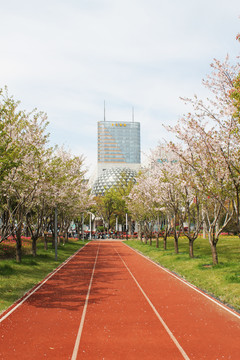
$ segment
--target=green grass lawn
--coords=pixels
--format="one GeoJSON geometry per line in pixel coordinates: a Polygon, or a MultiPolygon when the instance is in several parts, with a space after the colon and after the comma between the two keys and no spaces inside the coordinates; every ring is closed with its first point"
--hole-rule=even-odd
{"type": "Polygon", "coordinates": [[[70,240],[65,245],[61,244],[58,247],[58,260],[55,262],[55,251],[49,243],[49,250],[44,250],[43,242],[38,242],[37,247],[37,257],[33,258],[30,252],[30,246],[26,245],[23,249],[23,257],[21,263],[16,263],[15,259],[10,257],[14,255],[14,247],[10,245],[8,247],[5,243],[0,244],[0,313],[7,308],[18,299],[26,292],[44,278],[60,264],[77,251],[81,247],[85,244],[83,241],[70,240]]]}
{"type": "Polygon", "coordinates": [[[160,243],[160,247],[156,249],[156,244],[154,241],[152,246],[144,244],[137,240],[130,240],[125,242],[130,246],[138,250],[153,260],[184,278],[201,289],[218,298],[220,301],[233,307],[240,312],[240,239],[236,236],[222,236],[217,246],[219,262],[217,266],[212,266],[212,260],[210,247],[207,239],[199,238],[194,242],[194,249],[195,259],[190,259],[188,249],[188,240],[183,237],[179,239],[179,255],[174,254],[174,243],[173,238],[168,238],[167,250],[163,251],[163,244],[161,239],[160,243]]]}

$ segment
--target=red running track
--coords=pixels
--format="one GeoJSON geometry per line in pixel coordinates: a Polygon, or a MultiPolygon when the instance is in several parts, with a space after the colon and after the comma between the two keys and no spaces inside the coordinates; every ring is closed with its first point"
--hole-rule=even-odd
{"type": "Polygon", "coordinates": [[[87,245],[54,273],[31,292],[0,316],[0,360],[23,359],[83,359],[102,360],[161,359],[165,360],[192,359],[202,360],[240,359],[240,315],[219,303],[164,269],[155,264],[118,241],[94,241],[87,245]]]}

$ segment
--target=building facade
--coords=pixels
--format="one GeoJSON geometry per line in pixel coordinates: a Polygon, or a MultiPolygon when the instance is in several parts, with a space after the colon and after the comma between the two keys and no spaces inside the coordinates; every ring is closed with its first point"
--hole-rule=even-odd
{"type": "Polygon", "coordinates": [[[140,167],[141,160],[140,143],[140,123],[138,122],[100,121],[98,124],[98,177],[105,170],[112,168],[128,168],[137,171],[140,167]]]}
{"type": "Polygon", "coordinates": [[[130,183],[130,181],[134,183],[136,182],[137,171],[134,170],[129,168],[124,168],[112,167],[102,171],[101,175],[99,175],[92,188],[94,194],[99,195],[104,195],[105,191],[118,184],[124,183],[125,185],[130,183]]]}

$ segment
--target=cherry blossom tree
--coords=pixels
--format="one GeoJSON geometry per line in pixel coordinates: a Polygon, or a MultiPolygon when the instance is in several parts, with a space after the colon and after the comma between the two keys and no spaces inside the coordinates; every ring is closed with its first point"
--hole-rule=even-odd
{"type": "Polygon", "coordinates": [[[192,187],[201,193],[204,209],[203,213],[208,225],[208,237],[212,252],[213,261],[214,265],[218,263],[218,259],[216,247],[219,239],[219,235],[227,225],[234,215],[233,210],[235,210],[235,214],[239,219],[239,128],[239,124],[234,115],[234,106],[229,94],[233,86],[233,80],[239,72],[239,65],[231,66],[227,57],[223,63],[215,60],[212,66],[213,70],[211,75],[203,83],[212,93],[211,97],[203,101],[196,96],[192,99],[184,99],[186,103],[192,105],[193,111],[182,117],[177,126],[170,128],[185,145],[184,151],[180,151],[176,145],[172,143],[172,150],[176,152],[183,161],[191,167],[192,171],[192,187]],[[185,156],[187,152],[191,156],[185,156]],[[222,223],[219,221],[223,218],[222,223]]]}
{"type": "Polygon", "coordinates": [[[38,186],[39,176],[39,172],[42,154],[41,149],[45,146],[47,139],[45,132],[47,124],[46,115],[35,110],[29,113],[18,109],[19,105],[12,97],[9,97],[7,91],[1,93],[1,135],[4,139],[3,143],[5,147],[5,155],[1,153],[1,200],[2,218],[1,241],[4,241],[10,234],[16,234],[16,257],[17,261],[21,261],[21,236],[24,223],[24,217],[38,186]]]}
{"type": "Polygon", "coordinates": [[[84,178],[85,172],[83,169],[83,158],[81,155],[80,157],[76,156],[73,157],[69,154],[65,153],[65,159],[63,158],[64,162],[62,170],[65,173],[66,179],[64,183],[64,187],[61,187],[58,209],[59,209],[59,215],[61,219],[60,223],[64,237],[66,242],[68,235],[68,229],[72,220],[79,214],[81,214],[90,208],[92,202],[92,198],[90,194],[90,191],[84,178]]]}
{"type": "MultiPolygon", "coordinates": [[[[91,206],[92,199],[88,185],[84,177],[85,171],[83,168],[84,161],[83,156],[72,156],[70,152],[61,147],[56,149],[47,165],[45,180],[46,191],[45,198],[45,205],[49,215],[47,216],[53,220],[53,216],[54,210],[57,206],[58,212],[58,220],[60,227],[60,231],[64,237],[64,241],[66,241],[68,237],[68,229],[71,222],[72,221],[79,216],[91,206]]],[[[51,229],[54,228],[52,223],[51,229]]]]}
{"type": "Polygon", "coordinates": [[[165,209],[169,211],[172,219],[175,245],[175,252],[178,253],[178,240],[181,232],[189,239],[189,253],[190,257],[194,257],[193,250],[193,244],[199,234],[202,225],[201,214],[201,205],[199,191],[191,186],[192,171],[189,165],[180,158],[176,152],[174,153],[169,146],[165,145],[165,154],[163,159],[161,156],[161,146],[158,146],[152,153],[152,162],[156,172],[155,178],[157,176],[159,183],[158,187],[160,190],[160,195],[161,199],[160,203],[164,204],[165,209]]]}
{"type": "Polygon", "coordinates": [[[158,217],[160,210],[158,207],[158,201],[157,194],[158,190],[156,184],[156,179],[149,176],[149,173],[144,171],[137,179],[137,184],[133,186],[133,187],[128,197],[128,201],[127,202],[129,210],[133,218],[139,223],[140,227],[140,233],[141,235],[143,230],[146,243],[149,238],[150,240],[150,246],[152,243],[152,238],[154,225],[157,223],[158,217]]]}
{"type": "Polygon", "coordinates": [[[5,181],[10,171],[14,172],[21,163],[21,160],[24,155],[24,151],[21,146],[21,142],[19,140],[17,135],[21,133],[24,129],[25,117],[24,113],[17,109],[20,104],[11,97],[9,97],[7,87],[4,92],[1,88],[0,93],[0,141],[1,142],[0,149],[0,202],[2,219],[1,234],[1,241],[4,241],[13,232],[12,221],[12,217],[11,208],[15,209],[12,199],[10,199],[5,181]]]}
{"type": "Polygon", "coordinates": [[[43,230],[44,219],[50,218],[54,208],[58,205],[60,222],[66,239],[67,231],[70,221],[89,206],[89,190],[84,179],[83,162],[83,156],[73,156],[62,148],[54,150],[48,147],[48,135],[45,130],[48,124],[46,114],[39,112],[35,109],[31,112],[19,110],[19,102],[8,96],[7,90],[0,90],[0,137],[1,141],[0,152],[0,206],[2,222],[0,241],[4,241],[10,235],[14,235],[16,239],[16,261],[21,262],[21,236],[24,229],[30,231],[32,242],[32,253],[36,257],[36,243],[43,230]]]}
{"type": "Polygon", "coordinates": [[[37,113],[25,115],[24,122],[24,126],[19,135],[17,127],[12,132],[12,138],[19,142],[20,147],[21,161],[19,165],[8,172],[8,174],[3,182],[3,186],[6,196],[6,201],[4,205],[4,209],[9,215],[10,220],[9,224],[14,231],[16,238],[16,260],[21,262],[21,237],[25,219],[25,215],[32,206],[32,203],[38,192],[41,174],[42,161],[42,157],[46,140],[44,133],[46,122],[45,114],[37,113]]]}

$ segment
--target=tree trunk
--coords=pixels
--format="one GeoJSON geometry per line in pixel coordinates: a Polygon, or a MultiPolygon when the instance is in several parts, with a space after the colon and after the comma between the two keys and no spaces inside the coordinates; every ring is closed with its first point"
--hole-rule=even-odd
{"type": "Polygon", "coordinates": [[[63,231],[63,244],[67,243],[68,241],[68,234],[69,224],[66,226],[65,227],[63,231]]]}
{"type": "Polygon", "coordinates": [[[45,232],[44,234],[44,249],[47,250],[48,250],[48,246],[47,237],[48,236],[45,232]]]}
{"type": "Polygon", "coordinates": [[[194,258],[193,243],[195,242],[193,240],[189,239],[189,254],[190,258],[194,258]]]}
{"type": "Polygon", "coordinates": [[[37,242],[37,238],[38,237],[34,236],[32,238],[32,256],[35,257],[36,257],[37,253],[37,245],[36,247],[37,242]]]}
{"type": "Polygon", "coordinates": [[[164,244],[164,250],[167,250],[167,230],[164,234],[164,241],[163,246],[164,244]]]}
{"type": "Polygon", "coordinates": [[[152,246],[152,232],[150,232],[150,246],[152,246]]]}
{"type": "Polygon", "coordinates": [[[218,245],[214,242],[213,242],[210,244],[211,246],[212,257],[213,265],[217,265],[218,263],[218,257],[216,245],[218,245]]]}
{"type": "Polygon", "coordinates": [[[178,241],[178,237],[176,236],[174,236],[174,244],[175,254],[178,254],[179,252],[178,241]]]}
{"type": "Polygon", "coordinates": [[[156,248],[159,248],[159,233],[157,233],[156,244],[156,248]]]}
{"type": "Polygon", "coordinates": [[[139,223],[138,224],[138,240],[142,241],[141,240],[141,227],[139,223]]]}
{"type": "Polygon", "coordinates": [[[206,221],[204,213],[204,210],[202,210],[203,225],[203,239],[206,239],[207,227],[206,221]]]}
{"type": "Polygon", "coordinates": [[[57,243],[60,244],[61,243],[61,239],[62,233],[59,233],[57,237],[57,243]]]}
{"type": "Polygon", "coordinates": [[[31,235],[28,227],[26,227],[25,235],[26,237],[30,237],[31,235]]]}
{"type": "Polygon", "coordinates": [[[16,235],[16,262],[20,263],[22,258],[22,246],[21,233],[21,229],[19,230],[17,230],[16,235]]]}
{"type": "Polygon", "coordinates": [[[179,253],[178,242],[178,236],[179,238],[177,231],[177,217],[175,212],[174,217],[174,244],[175,254],[178,254],[179,253]]]}
{"type": "Polygon", "coordinates": [[[51,227],[52,231],[51,229],[52,235],[52,247],[55,248],[55,232],[54,227],[55,229],[54,225],[54,221],[52,221],[52,226],[51,227]]]}
{"type": "Polygon", "coordinates": [[[215,229],[211,227],[210,226],[208,233],[208,238],[211,249],[213,265],[217,265],[218,263],[218,259],[217,250],[216,245],[217,247],[218,238],[215,237],[215,229]]]}

